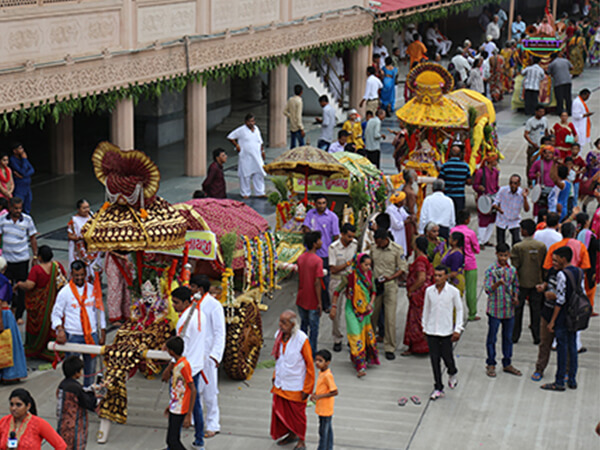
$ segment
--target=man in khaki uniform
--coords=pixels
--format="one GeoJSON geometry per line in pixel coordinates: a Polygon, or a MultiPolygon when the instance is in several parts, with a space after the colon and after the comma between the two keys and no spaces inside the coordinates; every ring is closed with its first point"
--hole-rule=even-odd
{"type": "Polygon", "coordinates": [[[295,95],[289,98],[284,110],[283,113],[289,120],[291,136],[290,150],[294,148],[298,145],[302,146],[306,145],[304,140],[305,134],[304,127],[302,122],[303,106],[302,96],[303,90],[301,85],[294,85],[294,92],[295,95]]]}
{"type": "Polygon", "coordinates": [[[372,323],[377,323],[382,304],[384,305],[385,328],[384,343],[385,357],[389,360],[395,359],[395,351],[397,346],[396,335],[396,324],[398,288],[397,279],[402,273],[406,273],[408,266],[405,257],[404,249],[399,245],[389,239],[387,230],[379,229],[375,232],[375,242],[376,246],[371,252],[373,263],[373,275],[375,280],[378,284],[383,286],[383,293],[379,294],[380,288],[375,300],[374,312],[372,316],[372,323]]]}
{"type": "MultiPolygon", "coordinates": [[[[334,293],[345,276],[350,274],[352,264],[358,248],[358,243],[355,237],[356,228],[352,225],[347,223],[341,227],[340,238],[332,243],[329,247],[328,251],[329,257],[329,268],[331,275],[329,286],[329,295],[332,300],[334,297],[334,293]]],[[[333,351],[340,352],[342,348],[342,341],[343,335],[340,329],[340,318],[344,313],[345,288],[339,295],[337,303],[335,306],[336,310],[330,313],[333,317],[332,332],[334,343],[333,351]]]]}

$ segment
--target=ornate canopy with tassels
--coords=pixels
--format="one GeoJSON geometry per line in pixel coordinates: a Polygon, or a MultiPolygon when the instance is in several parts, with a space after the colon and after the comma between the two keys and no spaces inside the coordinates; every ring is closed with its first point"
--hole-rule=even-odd
{"type": "Polygon", "coordinates": [[[109,142],[101,142],[96,149],[92,157],[95,173],[99,181],[105,185],[107,200],[99,211],[84,227],[82,232],[89,251],[136,251],[173,249],[184,245],[187,227],[185,218],[166,201],[156,195],[159,187],[160,173],[157,167],[145,153],[137,150],[123,150],[109,142]]]}

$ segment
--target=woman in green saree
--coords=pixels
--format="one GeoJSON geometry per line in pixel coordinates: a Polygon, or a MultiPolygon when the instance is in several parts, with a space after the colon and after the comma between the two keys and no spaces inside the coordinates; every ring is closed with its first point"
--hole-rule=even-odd
{"type": "Polygon", "coordinates": [[[350,346],[351,359],[356,369],[358,378],[366,375],[367,364],[379,364],[376,337],[371,322],[371,316],[376,293],[371,269],[372,263],[371,256],[361,252],[354,260],[353,270],[340,284],[334,294],[330,317],[335,317],[335,311],[340,293],[346,288],[346,296],[345,315],[348,341],[350,346]]]}

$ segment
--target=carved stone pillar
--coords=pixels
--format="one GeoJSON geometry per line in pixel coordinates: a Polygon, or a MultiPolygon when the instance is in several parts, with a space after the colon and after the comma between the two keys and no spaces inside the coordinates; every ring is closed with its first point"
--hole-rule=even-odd
{"type": "Polygon", "coordinates": [[[281,65],[270,72],[269,79],[269,147],[285,147],[287,144],[287,118],[282,114],[287,101],[288,83],[288,66],[281,65]]]}
{"type": "Polygon", "coordinates": [[[365,108],[359,108],[359,104],[363,96],[366,82],[366,70],[370,63],[370,51],[368,46],[361,46],[351,52],[350,67],[351,72],[350,79],[350,108],[354,108],[358,110],[361,116],[364,117],[365,112],[365,108]]]}
{"type": "Polygon", "coordinates": [[[57,124],[53,124],[51,128],[51,143],[50,147],[51,157],[51,173],[59,175],[66,175],[74,173],[74,155],[73,132],[73,116],[62,116],[57,124]]]}
{"type": "Polygon", "coordinates": [[[185,175],[192,177],[204,176],[206,174],[207,152],[207,123],[206,119],[207,109],[207,94],[206,87],[200,83],[193,83],[188,83],[186,88],[185,125],[185,175]]]}
{"type": "Polygon", "coordinates": [[[124,150],[129,150],[134,148],[134,104],[132,99],[123,99],[117,103],[111,114],[111,142],[124,150]]]}

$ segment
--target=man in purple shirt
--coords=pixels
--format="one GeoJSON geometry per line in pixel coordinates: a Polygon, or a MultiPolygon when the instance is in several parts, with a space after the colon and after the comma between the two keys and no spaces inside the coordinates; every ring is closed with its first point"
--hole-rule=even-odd
{"type": "Polygon", "coordinates": [[[226,198],[226,184],[224,176],[223,167],[227,159],[227,155],[224,149],[218,148],[213,151],[213,161],[209,167],[206,178],[202,184],[203,190],[206,194],[207,197],[216,198],[226,198]]]}
{"type": "MultiPolygon", "coordinates": [[[[314,231],[321,231],[321,236],[322,244],[321,248],[317,250],[316,255],[320,257],[323,261],[323,269],[329,271],[328,251],[329,245],[334,241],[338,239],[340,233],[339,228],[339,220],[336,214],[327,209],[327,200],[324,194],[318,194],[315,198],[315,208],[308,211],[306,215],[302,228],[303,232],[314,231]]],[[[329,313],[330,305],[330,299],[328,294],[329,272],[323,279],[324,284],[322,294],[322,308],[325,313],[329,313]]]]}

